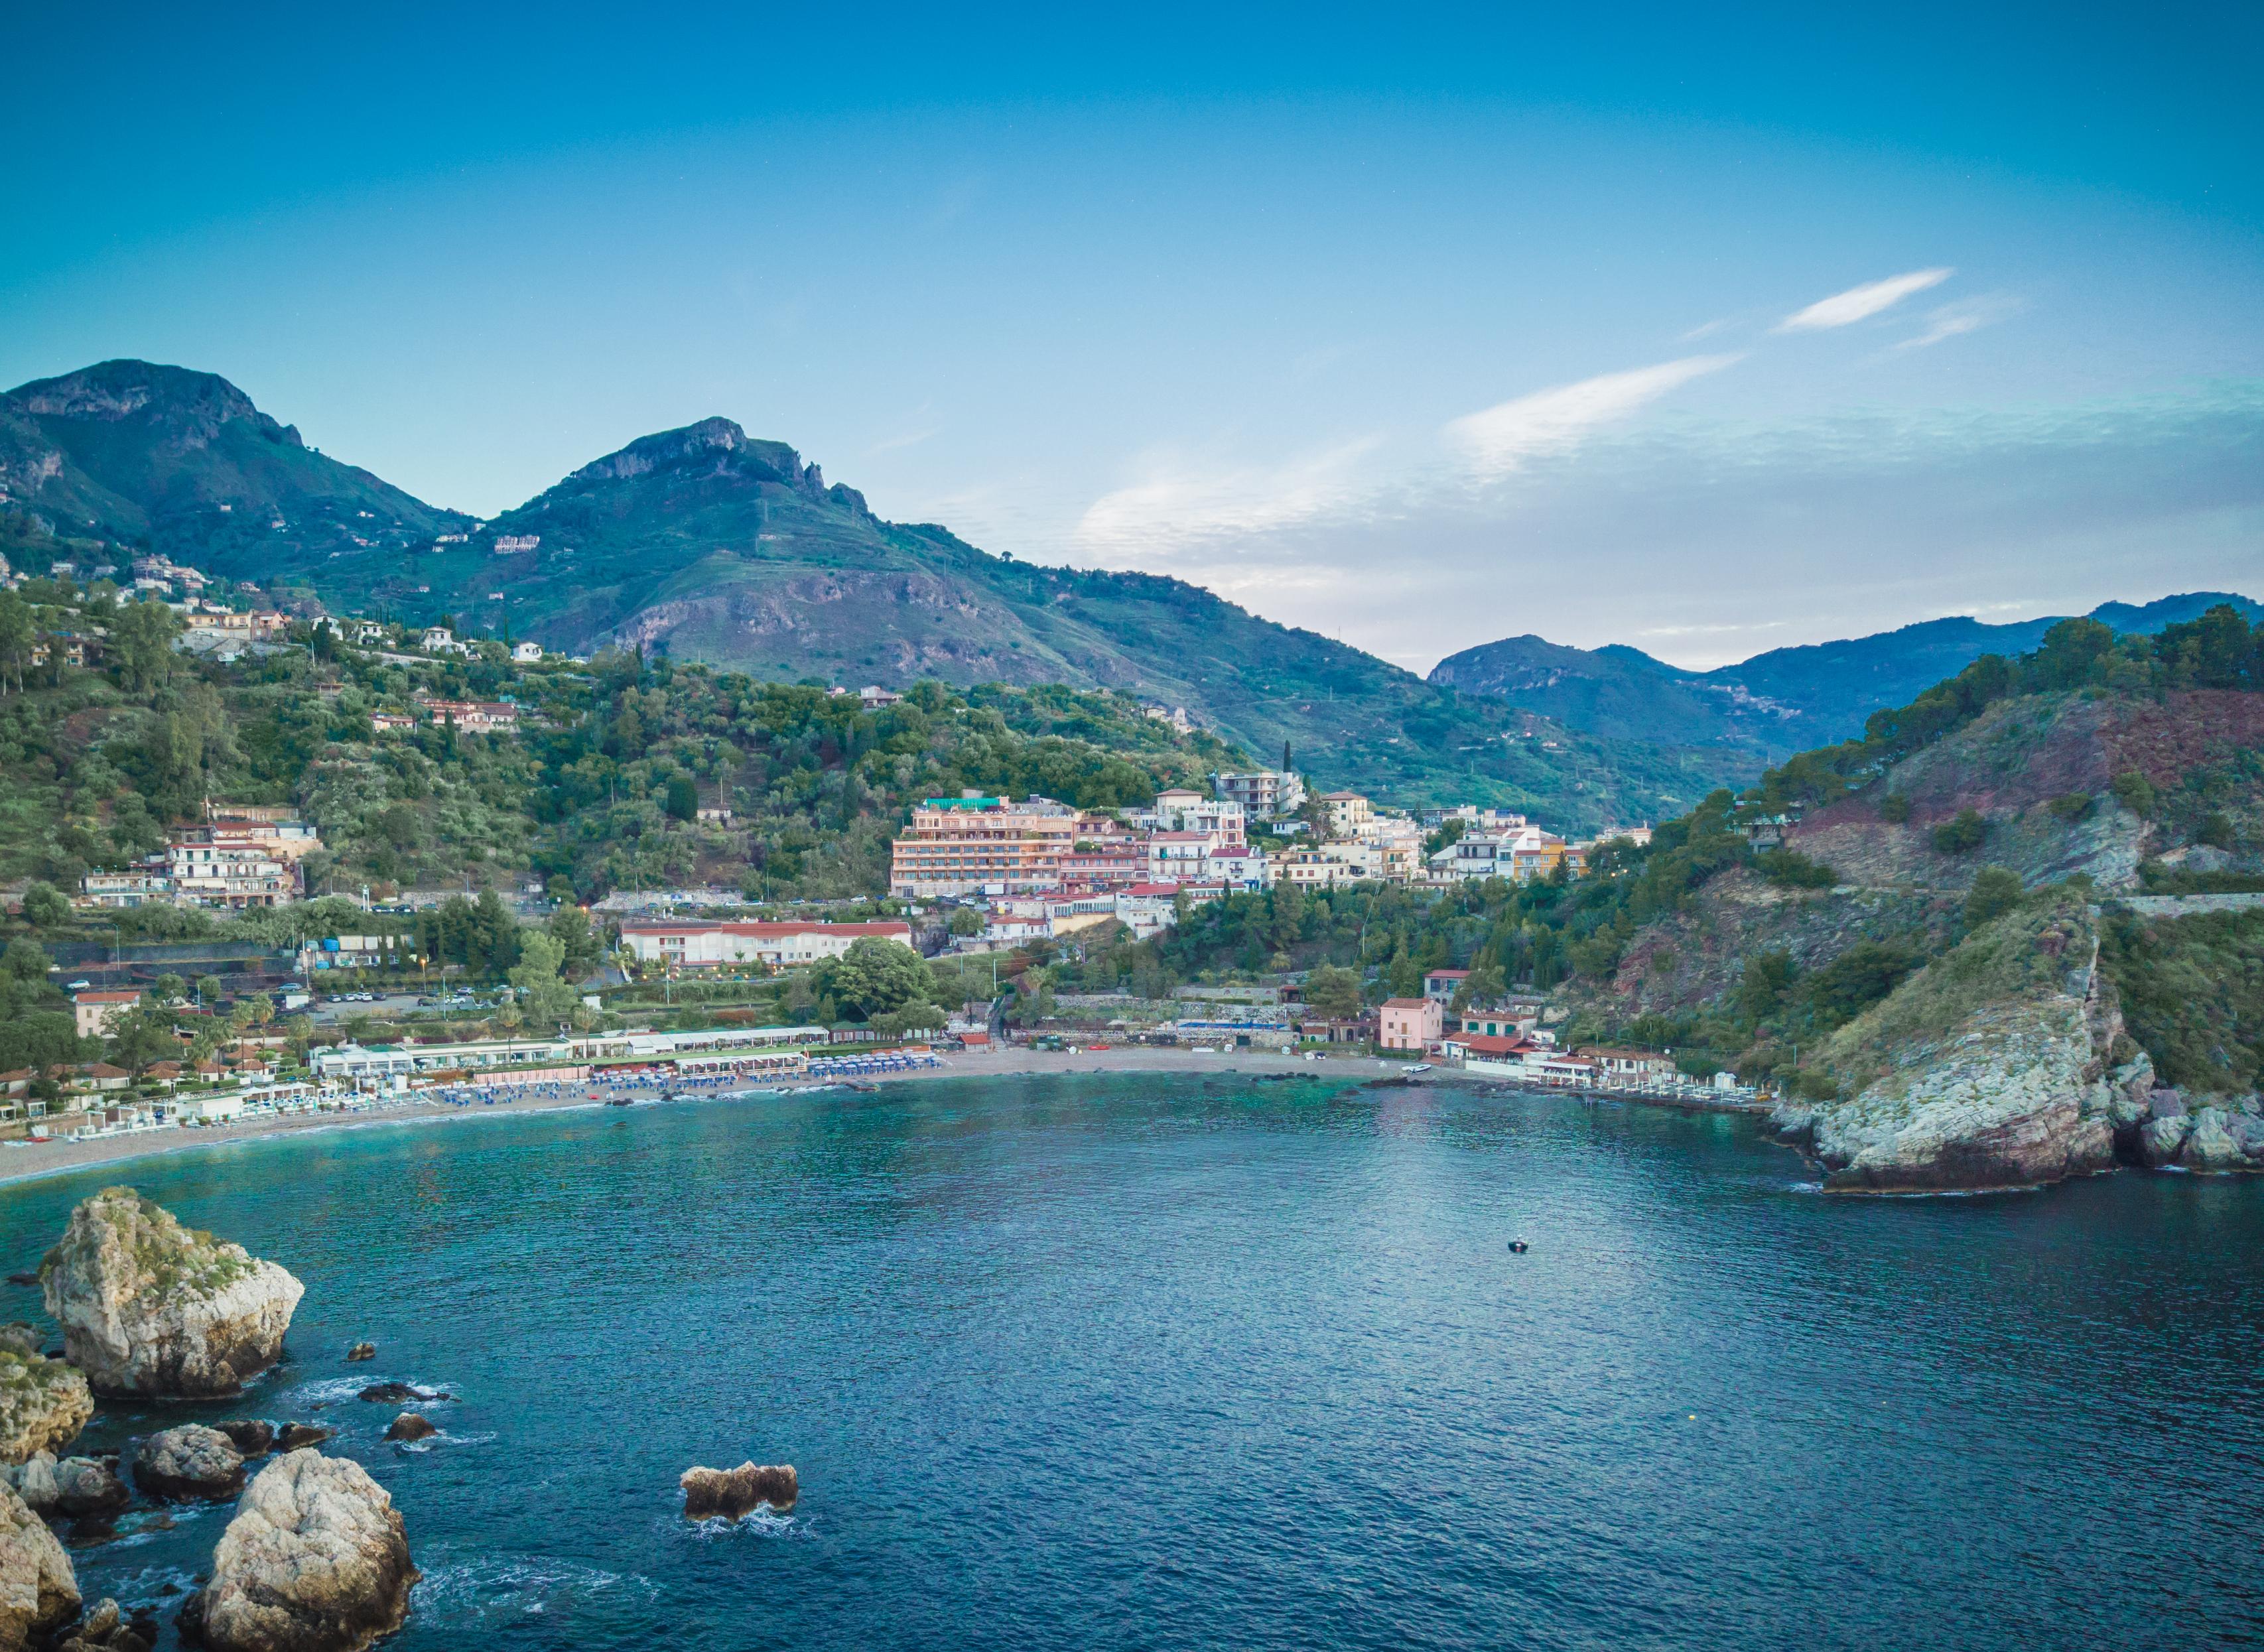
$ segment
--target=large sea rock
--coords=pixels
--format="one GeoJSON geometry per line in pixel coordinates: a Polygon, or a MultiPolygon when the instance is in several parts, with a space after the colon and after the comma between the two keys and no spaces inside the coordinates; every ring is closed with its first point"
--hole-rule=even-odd
{"type": "Polygon", "coordinates": [[[0,1652],[18,1652],[76,1614],[82,1602],[73,1569],[65,1550],[46,1523],[9,1489],[0,1485],[0,1652]]]}
{"type": "Polygon", "coordinates": [[[40,1276],[47,1311],[63,1326],[67,1359],[83,1372],[97,1393],[185,1397],[231,1395],[275,1360],[304,1286],[277,1264],[251,1257],[243,1248],[184,1228],[167,1212],[127,1187],[104,1189],[74,1210],[62,1242],[43,1263],[40,1276]]]}
{"type": "Polygon", "coordinates": [[[798,1498],[798,1474],[792,1465],[758,1465],[750,1460],[731,1470],[699,1467],[689,1468],[681,1474],[678,1482],[686,1497],[685,1512],[688,1518],[738,1518],[764,1505],[780,1511],[791,1509],[798,1498]]]}
{"type": "Polygon", "coordinates": [[[200,1601],[205,1644],[214,1652],[356,1652],[402,1625],[417,1573],[410,1561],[403,1523],[388,1496],[358,1464],[302,1448],[275,1459],[251,1481],[218,1546],[210,1581],[200,1601]]]}
{"type": "Polygon", "coordinates": [[[76,1437],[93,1415],[93,1400],[85,1378],[69,1365],[14,1346],[0,1347],[0,1464],[21,1464],[41,1451],[59,1451],[76,1437]]]}

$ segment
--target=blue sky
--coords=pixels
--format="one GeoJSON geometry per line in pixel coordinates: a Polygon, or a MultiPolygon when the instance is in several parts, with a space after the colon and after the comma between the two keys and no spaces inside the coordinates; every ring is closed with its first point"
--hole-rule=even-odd
{"type": "Polygon", "coordinates": [[[863,7],[789,18],[562,8],[324,16],[309,8],[19,18],[24,76],[0,115],[23,178],[0,253],[0,381],[133,354],[222,372],[314,443],[441,504],[497,511],[640,434],[717,413],[795,445],[890,518],[940,521],[983,547],[1029,558],[1170,571],[1419,669],[1454,648],[1527,630],[1585,646],[1622,641],[1694,665],[1959,611],[2006,618],[2203,587],[2264,591],[2264,23],[2254,7],[1905,9],[1829,20],[1796,10],[1622,7],[1606,23],[1506,6],[1419,13],[1211,6],[1064,17],[1068,7],[936,15],[863,7]]]}

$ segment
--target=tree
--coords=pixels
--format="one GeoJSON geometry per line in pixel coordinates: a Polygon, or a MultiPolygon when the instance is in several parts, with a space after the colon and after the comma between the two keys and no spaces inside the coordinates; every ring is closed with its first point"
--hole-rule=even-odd
{"type": "Polygon", "coordinates": [[[42,948],[27,938],[19,937],[9,942],[4,955],[0,955],[0,968],[18,982],[44,983],[50,968],[50,960],[42,948]]]}
{"type": "Polygon", "coordinates": [[[1495,1003],[1506,995],[1506,982],[1502,970],[1496,966],[1481,962],[1475,965],[1454,996],[1453,1007],[1458,1010],[1495,1003]]]}
{"type": "Polygon", "coordinates": [[[2016,873],[2001,867],[1986,867],[1977,873],[1964,907],[1964,920],[1969,928],[1978,928],[2013,909],[2021,901],[2023,892],[2022,881],[2016,873]]]}
{"type": "Polygon", "coordinates": [[[122,686],[131,692],[149,694],[170,677],[176,656],[171,644],[181,629],[181,620],[161,601],[149,600],[125,604],[111,617],[108,654],[122,686]]]}
{"type": "Polygon", "coordinates": [[[29,661],[35,637],[35,626],[32,608],[16,591],[0,589],[0,692],[4,692],[11,677],[18,691],[24,687],[23,672],[29,661]]]}
{"type": "Polygon", "coordinates": [[[2111,793],[2122,806],[2142,817],[2152,815],[2156,802],[2156,790],[2144,773],[2137,770],[2129,770],[2115,775],[2110,785],[2111,793]]]}
{"type": "Polygon", "coordinates": [[[559,973],[565,960],[565,950],[559,941],[543,931],[534,931],[522,936],[519,964],[509,971],[510,983],[517,992],[525,1018],[536,1023],[553,1024],[570,1018],[577,996],[559,973]]]}
{"type": "Polygon", "coordinates": [[[980,934],[984,925],[981,917],[974,909],[963,906],[954,909],[948,921],[947,931],[954,937],[968,937],[980,934]]]}
{"type": "Polygon", "coordinates": [[[578,906],[566,905],[551,917],[545,927],[548,937],[562,948],[562,971],[570,976],[581,975],[596,963],[602,952],[602,937],[593,929],[587,911],[578,906]]]}
{"type": "Polygon", "coordinates": [[[1326,963],[1315,967],[1307,975],[1303,995],[1306,1003],[1321,1016],[1331,1020],[1346,1020],[1358,1016],[1361,1001],[1360,979],[1352,970],[1326,963]]]}
{"type": "Polygon", "coordinates": [[[869,936],[853,942],[835,965],[831,983],[831,995],[840,1002],[851,1004],[867,1017],[926,1000],[931,982],[926,965],[915,950],[897,941],[869,936]]]}
{"type": "Polygon", "coordinates": [[[196,992],[199,1004],[207,1008],[216,1007],[218,1001],[224,996],[225,989],[223,982],[219,976],[207,975],[200,978],[196,984],[196,992]]]}
{"type": "Polygon", "coordinates": [[[157,1002],[163,1004],[179,1003],[185,996],[186,984],[182,976],[170,972],[160,975],[154,983],[153,993],[157,1002]]]}
{"type": "Polygon", "coordinates": [[[699,804],[697,785],[690,776],[680,774],[671,777],[666,786],[664,809],[669,815],[679,821],[689,822],[696,818],[699,804]]]}
{"type": "Polygon", "coordinates": [[[25,921],[36,928],[51,929],[68,927],[72,922],[72,911],[68,899],[51,885],[40,881],[30,885],[24,896],[22,910],[25,921]]]}
{"type": "Polygon", "coordinates": [[[109,1060],[138,1074],[159,1061],[177,1056],[181,1047],[173,1031],[171,1013],[145,1004],[135,1006],[112,1021],[108,1036],[109,1060]]]}

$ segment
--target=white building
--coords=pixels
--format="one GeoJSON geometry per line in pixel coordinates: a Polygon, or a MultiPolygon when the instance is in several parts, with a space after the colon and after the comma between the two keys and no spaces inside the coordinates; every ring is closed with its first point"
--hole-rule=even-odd
{"type": "Polygon", "coordinates": [[[514,645],[512,657],[515,663],[539,663],[543,656],[543,649],[539,643],[529,641],[521,641],[514,645]]]}
{"type": "Polygon", "coordinates": [[[859,938],[879,938],[913,946],[913,931],[904,923],[826,924],[816,922],[751,922],[631,919],[621,925],[621,940],[641,961],[663,963],[684,970],[758,963],[778,967],[805,965],[842,954],[859,938]]]}
{"type": "Polygon", "coordinates": [[[1294,772],[1264,770],[1245,773],[1218,773],[1212,777],[1215,795],[1239,803],[1250,818],[1265,818],[1294,813],[1304,801],[1305,789],[1302,778],[1294,772]]]}

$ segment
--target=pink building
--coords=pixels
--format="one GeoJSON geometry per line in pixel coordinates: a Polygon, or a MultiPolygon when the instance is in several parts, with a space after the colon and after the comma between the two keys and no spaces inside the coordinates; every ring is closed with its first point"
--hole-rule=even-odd
{"type": "Polygon", "coordinates": [[[1386,1002],[1380,1010],[1378,1043],[1383,1049],[1420,1052],[1443,1035],[1443,1005],[1432,998],[1394,998],[1386,1002]]]}

